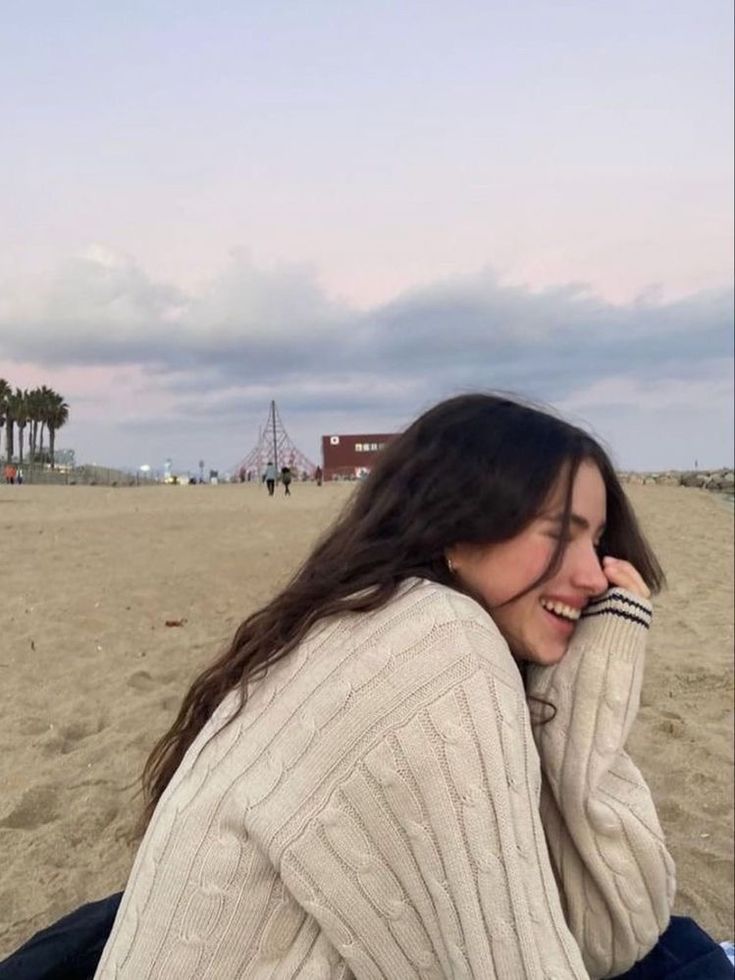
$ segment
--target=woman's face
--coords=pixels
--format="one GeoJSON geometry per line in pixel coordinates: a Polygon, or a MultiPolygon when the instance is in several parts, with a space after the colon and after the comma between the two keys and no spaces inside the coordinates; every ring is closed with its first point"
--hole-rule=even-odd
{"type": "Polygon", "coordinates": [[[585,461],[580,464],[573,486],[571,523],[568,540],[559,570],[553,577],[519,598],[507,602],[539,577],[547,567],[559,539],[566,487],[564,479],[559,481],[542,512],[525,530],[507,542],[486,546],[459,543],[448,551],[455,573],[464,586],[483,600],[516,658],[546,665],[556,663],[564,656],[581,611],[591,598],[605,591],[609,583],[602,570],[596,549],[604,530],[606,515],[606,489],[601,475],[595,463],[585,461]]]}

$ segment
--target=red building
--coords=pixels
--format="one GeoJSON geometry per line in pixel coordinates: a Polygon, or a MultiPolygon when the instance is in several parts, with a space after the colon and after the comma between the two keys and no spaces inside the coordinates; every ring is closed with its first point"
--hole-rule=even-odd
{"type": "Polygon", "coordinates": [[[322,436],[322,466],[325,480],[360,478],[369,472],[378,454],[394,436],[394,434],[342,434],[322,436]]]}

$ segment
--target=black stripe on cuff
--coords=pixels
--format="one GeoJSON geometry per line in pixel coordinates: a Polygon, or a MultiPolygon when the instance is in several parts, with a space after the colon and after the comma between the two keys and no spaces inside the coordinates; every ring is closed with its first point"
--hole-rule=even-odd
{"type": "Polygon", "coordinates": [[[581,618],[590,618],[595,616],[608,615],[616,616],[638,624],[642,626],[646,629],[650,629],[650,617],[646,619],[627,611],[614,608],[606,608],[602,609],[589,611],[585,610],[581,618]]]}
{"type": "Polygon", "coordinates": [[[618,591],[611,591],[598,598],[594,599],[589,602],[585,610],[592,608],[614,601],[634,608],[639,614],[650,617],[650,613],[648,607],[618,591]]]}

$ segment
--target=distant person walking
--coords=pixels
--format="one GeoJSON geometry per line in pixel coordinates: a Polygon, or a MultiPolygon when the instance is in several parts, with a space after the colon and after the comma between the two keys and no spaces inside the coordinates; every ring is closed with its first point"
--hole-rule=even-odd
{"type": "Polygon", "coordinates": [[[323,472],[321,466],[317,466],[315,470],[314,477],[318,486],[322,487],[323,477],[323,472]]]}
{"type": "Polygon", "coordinates": [[[281,482],[283,483],[285,494],[283,495],[287,496],[291,495],[290,490],[290,485],[292,481],[292,474],[290,469],[287,465],[281,468],[281,482]]]}
{"type": "Polygon", "coordinates": [[[272,461],[268,461],[266,468],[263,475],[263,479],[266,484],[268,490],[269,496],[274,496],[275,484],[277,476],[277,471],[275,466],[272,461]]]}
{"type": "Polygon", "coordinates": [[[16,479],[16,475],[17,471],[14,465],[9,463],[4,467],[3,474],[6,484],[14,484],[16,479]]]}

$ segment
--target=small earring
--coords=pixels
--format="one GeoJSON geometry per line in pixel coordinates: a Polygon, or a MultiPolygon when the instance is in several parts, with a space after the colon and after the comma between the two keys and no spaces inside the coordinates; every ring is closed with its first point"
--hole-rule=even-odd
{"type": "Polygon", "coordinates": [[[446,561],[447,567],[449,571],[452,575],[456,574],[456,567],[451,557],[446,555],[446,561]]]}

